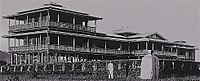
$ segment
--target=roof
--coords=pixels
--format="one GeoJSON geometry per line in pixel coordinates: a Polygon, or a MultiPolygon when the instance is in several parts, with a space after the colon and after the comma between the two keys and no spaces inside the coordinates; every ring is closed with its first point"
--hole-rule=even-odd
{"type": "Polygon", "coordinates": [[[89,20],[102,20],[103,18],[90,15],[88,13],[78,12],[80,11],[68,10],[64,8],[64,7],[60,5],[60,6],[57,4],[52,4],[51,2],[47,5],[48,4],[44,4],[44,6],[39,8],[32,9],[18,12],[15,14],[14,14],[3,16],[3,18],[8,19],[14,19],[14,17],[24,15],[38,12],[47,11],[48,9],[51,10],[65,13],[74,15],[87,17],[89,20]]]}

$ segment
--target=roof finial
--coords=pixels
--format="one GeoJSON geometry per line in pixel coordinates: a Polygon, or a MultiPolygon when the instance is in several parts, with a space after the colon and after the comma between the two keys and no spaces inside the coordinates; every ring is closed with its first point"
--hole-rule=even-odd
{"type": "Polygon", "coordinates": [[[43,5],[46,6],[54,6],[59,7],[63,7],[63,6],[54,2],[50,1],[49,3],[43,5]]]}

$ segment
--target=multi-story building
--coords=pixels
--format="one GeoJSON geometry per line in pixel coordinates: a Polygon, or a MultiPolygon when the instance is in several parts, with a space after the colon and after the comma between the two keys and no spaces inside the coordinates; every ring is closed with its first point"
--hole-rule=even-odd
{"type": "Polygon", "coordinates": [[[9,28],[8,35],[4,35],[3,38],[8,38],[8,42],[9,52],[11,56],[11,65],[29,64],[33,64],[35,62],[43,64],[47,63],[66,62],[90,61],[101,60],[124,59],[141,59],[145,55],[146,55],[148,50],[153,50],[155,55],[165,58],[167,57],[175,59],[191,60],[194,61],[195,59],[195,50],[196,50],[195,46],[187,44],[185,41],[178,41],[172,42],[158,33],[145,33],[123,32],[117,32],[111,35],[103,33],[96,32],[96,26],[98,20],[102,20],[103,18],[90,15],[89,14],[65,9],[60,5],[52,3],[48,4],[45,4],[44,7],[23,11],[17,12],[16,14],[3,16],[3,18],[9,20],[9,28]],[[94,22],[94,27],[88,25],[89,22],[94,22]]]}

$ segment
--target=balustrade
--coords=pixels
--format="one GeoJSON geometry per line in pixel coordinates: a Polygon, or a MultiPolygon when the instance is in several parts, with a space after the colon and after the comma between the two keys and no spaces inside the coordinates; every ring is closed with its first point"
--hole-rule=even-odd
{"type": "Polygon", "coordinates": [[[51,21],[43,21],[39,22],[35,22],[24,24],[17,25],[13,25],[9,27],[10,31],[17,31],[29,29],[41,27],[47,27],[45,26],[56,27],[65,28],[70,29],[83,31],[96,32],[96,27],[85,26],[81,25],[75,25],[68,23],[59,22],[51,21]]]}
{"type": "MultiPolygon", "coordinates": [[[[81,47],[76,47],[65,45],[47,45],[43,44],[41,45],[33,45],[25,46],[11,47],[10,46],[9,51],[22,51],[37,50],[43,50],[48,49],[57,50],[70,51],[85,52],[99,53],[112,54],[130,54],[130,51],[126,50],[109,49],[99,48],[93,48],[89,47],[91,48],[81,47]]],[[[154,54],[159,55],[175,56],[177,56],[177,53],[164,51],[156,51],[155,49],[154,54]]],[[[146,50],[133,50],[132,49],[131,54],[136,54],[145,55],[149,52],[146,50]]]]}

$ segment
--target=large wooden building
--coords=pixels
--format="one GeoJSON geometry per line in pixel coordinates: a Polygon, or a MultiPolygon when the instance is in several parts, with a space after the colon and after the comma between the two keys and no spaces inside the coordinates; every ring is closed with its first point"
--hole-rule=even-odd
{"type": "Polygon", "coordinates": [[[129,76],[137,77],[140,76],[141,68],[141,59],[146,55],[150,53],[154,56],[154,55],[159,58],[159,61],[154,63],[154,65],[160,65],[155,67],[156,71],[159,75],[159,78],[171,77],[178,76],[199,75],[200,71],[199,67],[200,63],[195,62],[195,50],[198,49],[194,46],[186,43],[186,41],[170,41],[157,32],[151,33],[138,33],[127,31],[118,31],[111,34],[105,33],[101,33],[96,31],[97,21],[101,21],[103,18],[90,15],[91,14],[76,11],[68,10],[61,5],[52,2],[44,5],[44,7],[28,10],[17,12],[16,14],[3,16],[4,19],[8,19],[8,23],[9,30],[7,35],[1,36],[8,39],[8,45],[10,57],[10,63],[4,66],[1,66],[0,74],[2,74],[1,80],[15,79],[17,77],[28,81],[30,81],[26,78],[33,79],[39,75],[47,80],[54,80],[55,78],[60,79],[68,79],[67,76],[72,77],[71,75],[76,75],[96,77],[101,80],[109,75],[107,67],[109,62],[113,63],[114,78],[121,78],[129,76]]]}
{"type": "Polygon", "coordinates": [[[155,55],[160,56],[166,58],[189,60],[194,61],[195,59],[195,50],[196,50],[195,46],[187,44],[185,41],[177,41],[173,42],[164,37],[158,33],[145,33],[123,32],[117,32],[111,35],[110,34],[100,33],[96,32],[97,21],[102,20],[103,18],[90,15],[89,14],[65,9],[60,5],[52,3],[48,4],[45,4],[44,7],[28,10],[17,12],[16,14],[3,16],[3,18],[9,20],[9,28],[8,35],[4,35],[3,38],[8,38],[9,52],[11,56],[11,62],[10,60],[11,65],[33,64],[34,62],[44,64],[48,63],[65,62],[93,61],[100,60],[126,59],[141,59],[145,55],[146,55],[148,50],[153,50],[155,55]],[[88,25],[89,21],[94,23],[94,27],[88,25]]]}
{"type": "Polygon", "coordinates": [[[11,62],[10,60],[11,65],[29,64],[33,64],[35,62],[43,64],[44,63],[68,62],[89,61],[101,60],[124,59],[132,59],[141,58],[146,55],[148,50],[153,50],[155,55],[161,56],[165,58],[167,57],[171,58],[189,60],[195,60],[195,50],[196,50],[195,46],[187,44],[185,41],[178,41],[172,42],[158,33],[145,33],[123,32],[117,32],[111,35],[110,34],[100,33],[96,32],[97,21],[103,19],[103,18],[90,15],[89,14],[65,9],[60,5],[52,3],[48,4],[45,4],[44,7],[23,11],[17,12],[16,14],[3,16],[3,18],[9,20],[9,28],[8,35],[4,35],[3,38],[8,38],[9,52],[11,56],[11,62]],[[88,22],[94,22],[94,27],[89,26],[88,22]]]}

